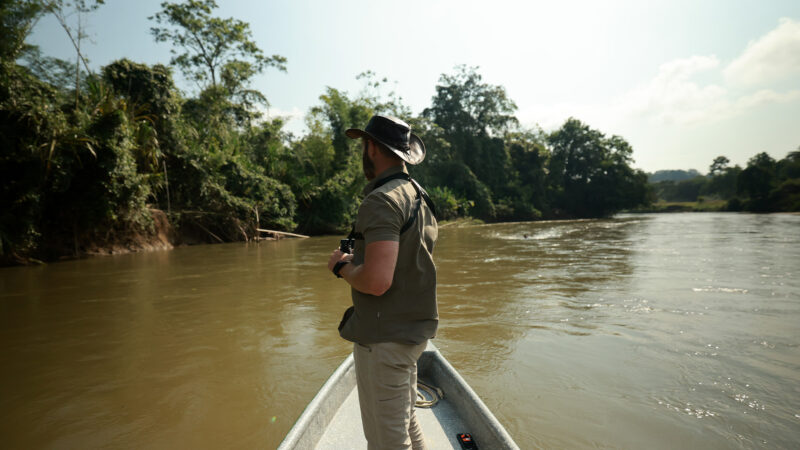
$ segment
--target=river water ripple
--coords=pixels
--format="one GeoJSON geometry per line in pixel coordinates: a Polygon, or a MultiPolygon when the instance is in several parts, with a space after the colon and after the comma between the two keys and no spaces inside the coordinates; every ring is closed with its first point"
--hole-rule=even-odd
{"type": "MultiPolygon", "coordinates": [[[[435,343],[496,414],[523,448],[797,448],[800,430],[800,215],[673,214],[669,215],[622,215],[613,219],[442,227],[435,257],[439,270],[440,331],[435,343]]],[[[0,269],[0,433],[6,448],[276,448],[301,411],[352,347],[337,337],[336,325],[350,298],[346,287],[323,269],[328,255],[337,243],[337,236],[304,240],[179,248],[172,251],[87,259],[35,267],[0,269]]]]}

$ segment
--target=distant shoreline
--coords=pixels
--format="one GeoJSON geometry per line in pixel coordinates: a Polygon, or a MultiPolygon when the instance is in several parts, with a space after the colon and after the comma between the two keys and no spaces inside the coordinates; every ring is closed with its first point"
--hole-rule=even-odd
{"type": "MultiPolygon", "coordinates": [[[[201,236],[190,233],[182,235],[176,233],[163,210],[151,209],[154,220],[154,228],[152,234],[146,235],[139,233],[125,237],[114,242],[102,244],[96,243],[79,249],[78,253],[61,255],[53,259],[44,261],[33,258],[6,260],[0,267],[9,267],[31,265],[41,265],[98,256],[110,256],[153,251],[168,251],[178,247],[220,243],[208,240],[203,240],[201,236]]],[[[622,211],[618,214],[633,214],[707,212],[766,214],[781,214],[800,215],[800,212],[772,212],[762,213],[747,211],[726,211],[724,201],[710,201],[708,202],[659,202],[648,208],[622,211]]],[[[491,223],[513,223],[521,221],[506,221],[488,222],[470,217],[439,221],[439,228],[454,228],[491,223]]],[[[544,219],[525,221],[529,223],[551,221],[587,220],[593,218],[560,218],[558,219],[544,219]]],[[[323,234],[312,237],[337,236],[339,234],[323,234]]],[[[242,240],[234,240],[221,243],[249,242],[242,240]]]]}
{"type": "Polygon", "coordinates": [[[685,212],[734,212],[727,209],[728,202],[725,200],[714,200],[710,201],[676,202],[657,202],[649,206],[625,211],[631,213],[662,213],[685,212]]]}

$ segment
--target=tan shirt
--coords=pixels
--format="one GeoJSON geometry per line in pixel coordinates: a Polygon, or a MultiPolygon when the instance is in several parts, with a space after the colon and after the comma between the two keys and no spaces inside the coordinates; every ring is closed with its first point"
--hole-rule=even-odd
{"type": "Polygon", "coordinates": [[[392,342],[418,344],[435,336],[438,323],[438,311],[436,299],[436,270],[432,255],[438,232],[436,218],[422,199],[416,221],[401,235],[400,230],[411,216],[418,197],[415,189],[411,182],[399,179],[390,181],[377,189],[373,189],[377,182],[382,179],[405,170],[402,166],[388,169],[380,174],[365,187],[364,193],[365,197],[359,209],[354,231],[363,235],[364,240],[356,239],[352,264],[363,265],[366,244],[378,241],[399,241],[398,258],[391,287],[382,296],[375,296],[352,289],[353,311],[351,315],[346,314],[340,326],[340,335],[348,340],[365,344],[381,342],[392,342]]]}

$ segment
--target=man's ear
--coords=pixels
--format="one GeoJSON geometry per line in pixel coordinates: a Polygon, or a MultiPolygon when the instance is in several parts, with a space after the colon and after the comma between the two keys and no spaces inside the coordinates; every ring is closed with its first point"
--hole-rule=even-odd
{"type": "Polygon", "coordinates": [[[368,140],[367,142],[368,148],[368,154],[373,161],[374,161],[376,157],[379,152],[378,148],[372,140],[368,140]]]}

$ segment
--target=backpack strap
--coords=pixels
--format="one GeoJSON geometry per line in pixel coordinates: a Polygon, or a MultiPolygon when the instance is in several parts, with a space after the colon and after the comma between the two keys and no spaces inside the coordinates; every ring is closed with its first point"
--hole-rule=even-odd
{"type": "MultiPolygon", "coordinates": [[[[400,234],[402,234],[410,228],[416,221],[423,199],[434,216],[436,216],[436,211],[434,203],[425,190],[413,179],[406,172],[400,172],[384,178],[378,181],[373,188],[373,191],[391,181],[399,179],[405,180],[411,182],[417,193],[417,197],[410,217],[400,229],[400,234]]],[[[347,239],[364,240],[363,234],[355,231],[355,226],[354,224],[347,239]]]]}

